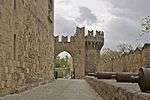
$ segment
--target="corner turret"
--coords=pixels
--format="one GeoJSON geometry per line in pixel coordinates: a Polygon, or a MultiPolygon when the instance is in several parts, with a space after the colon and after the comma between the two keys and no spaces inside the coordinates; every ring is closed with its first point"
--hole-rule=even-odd
{"type": "Polygon", "coordinates": [[[85,45],[87,49],[94,49],[100,51],[104,44],[104,32],[102,31],[97,31],[97,29],[94,37],[94,31],[93,30],[91,31],[88,30],[88,33],[85,37],[85,45]]]}

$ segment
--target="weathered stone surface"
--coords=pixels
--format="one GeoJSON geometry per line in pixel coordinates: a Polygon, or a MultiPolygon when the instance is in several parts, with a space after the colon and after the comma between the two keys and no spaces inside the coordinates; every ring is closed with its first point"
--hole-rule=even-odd
{"type": "Polygon", "coordinates": [[[91,77],[87,77],[85,78],[87,82],[91,85],[104,100],[149,100],[150,98],[150,94],[148,93],[142,93],[139,88],[138,85],[139,84],[127,83],[118,83],[114,80],[104,80],[98,79],[91,77]]]}
{"type": "Polygon", "coordinates": [[[0,0],[0,54],[0,81],[1,79],[0,88],[1,86],[0,91],[6,90],[7,91],[11,91],[15,90],[19,87],[25,85],[27,85],[33,83],[38,82],[39,78],[41,78],[45,80],[49,80],[53,79],[53,65],[54,51],[53,30],[53,0],[0,0]]]}
{"type": "Polygon", "coordinates": [[[45,85],[40,86],[36,88],[30,90],[19,94],[17,95],[13,94],[15,95],[10,95],[0,98],[0,100],[103,100],[89,85],[85,80],[66,80],[60,79],[62,80],[57,80],[45,85]]]}

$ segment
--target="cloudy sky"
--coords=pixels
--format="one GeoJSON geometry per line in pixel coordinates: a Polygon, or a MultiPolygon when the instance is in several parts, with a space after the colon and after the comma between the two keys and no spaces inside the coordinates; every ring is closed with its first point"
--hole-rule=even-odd
{"type": "Polygon", "coordinates": [[[139,38],[139,33],[141,33],[141,26],[142,18],[146,16],[150,15],[150,0],[55,0],[55,34],[60,35],[73,35],[75,30],[76,25],[77,26],[85,26],[87,30],[103,30],[105,33],[105,43],[104,48],[108,47],[113,49],[114,48],[120,43],[127,43],[132,44],[137,47],[137,43],[139,43],[150,42],[150,34],[147,34],[139,38]]]}

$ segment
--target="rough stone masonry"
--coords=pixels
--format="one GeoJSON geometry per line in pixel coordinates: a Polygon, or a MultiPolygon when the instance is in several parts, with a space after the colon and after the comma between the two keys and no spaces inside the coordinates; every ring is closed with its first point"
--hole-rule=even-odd
{"type": "Polygon", "coordinates": [[[53,0],[0,0],[0,92],[7,91],[11,91],[16,89],[22,86],[28,85],[37,82],[51,80],[53,79],[53,59],[54,55],[53,26],[53,0]]]}

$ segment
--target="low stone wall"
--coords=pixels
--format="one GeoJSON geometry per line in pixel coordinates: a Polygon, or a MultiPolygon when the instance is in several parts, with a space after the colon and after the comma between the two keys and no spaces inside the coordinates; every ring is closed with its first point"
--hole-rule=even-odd
{"type": "Polygon", "coordinates": [[[96,91],[104,100],[150,100],[150,94],[146,93],[142,93],[139,88],[138,85],[139,84],[133,83],[135,84],[131,83],[118,83],[114,80],[107,80],[95,79],[97,78],[87,76],[85,79],[96,91]]]}

